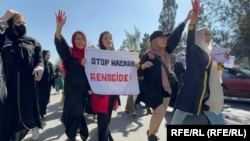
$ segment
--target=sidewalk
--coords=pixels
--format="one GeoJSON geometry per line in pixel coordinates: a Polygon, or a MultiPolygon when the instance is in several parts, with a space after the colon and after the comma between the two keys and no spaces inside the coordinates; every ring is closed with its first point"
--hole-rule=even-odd
{"type": "MultiPolygon", "coordinates": [[[[120,96],[121,101],[121,105],[117,111],[113,111],[113,113],[110,127],[111,129],[111,133],[115,141],[147,141],[146,132],[148,128],[151,115],[146,115],[146,110],[142,107],[137,107],[137,117],[133,118],[124,112],[127,96],[120,96]]],[[[60,119],[62,112],[62,107],[58,103],[61,98],[61,94],[55,94],[55,90],[52,90],[49,104],[47,114],[43,123],[43,129],[40,129],[40,136],[38,141],[66,141],[67,137],[64,133],[64,127],[61,122],[60,119]]],[[[98,141],[97,136],[97,126],[96,122],[92,119],[92,115],[86,115],[86,118],[88,125],[90,135],[87,141],[98,141]]],[[[161,141],[166,141],[166,129],[165,125],[166,121],[170,119],[172,115],[171,112],[172,108],[169,108],[167,114],[166,119],[163,120],[158,132],[157,135],[161,141]]],[[[31,137],[31,132],[29,132],[24,141],[28,141],[32,140],[31,137]]]]}

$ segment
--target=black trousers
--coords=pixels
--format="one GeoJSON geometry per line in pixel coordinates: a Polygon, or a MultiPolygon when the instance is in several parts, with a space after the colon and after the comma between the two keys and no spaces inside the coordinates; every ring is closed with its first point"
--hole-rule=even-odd
{"type": "Polygon", "coordinates": [[[110,99],[108,109],[108,113],[99,113],[98,111],[97,116],[98,132],[98,141],[114,141],[111,135],[111,133],[109,127],[111,120],[113,108],[114,99],[110,99]]]}
{"type": "Polygon", "coordinates": [[[65,132],[69,139],[69,140],[73,139],[71,140],[75,140],[76,134],[79,132],[81,136],[88,137],[89,133],[86,121],[83,115],[82,116],[80,120],[80,123],[77,119],[73,120],[72,120],[71,124],[66,127],[66,131],[65,132]]]}

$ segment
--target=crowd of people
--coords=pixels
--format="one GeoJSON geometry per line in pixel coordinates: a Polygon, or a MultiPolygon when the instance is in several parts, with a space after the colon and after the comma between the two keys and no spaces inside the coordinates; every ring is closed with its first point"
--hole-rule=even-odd
{"type": "MultiPolygon", "coordinates": [[[[39,42],[26,34],[27,27],[25,17],[19,12],[12,10],[8,10],[0,20],[0,68],[1,95],[0,100],[0,136],[2,141],[20,141],[27,135],[28,131],[32,130],[32,139],[39,139],[39,129],[43,129],[41,122],[45,119],[48,104],[50,100],[51,87],[56,88],[56,93],[62,93],[62,103],[63,109],[61,120],[65,128],[65,133],[69,141],[75,141],[78,134],[83,141],[87,141],[89,137],[89,130],[84,114],[88,107],[91,114],[97,116],[98,141],[110,141],[119,140],[113,138],[109,127],[112,120],[112,111],[118,108],[121,104],[119,95],[101,94],[93,93],[85,72],[85,66],[87,61],[85,55],[85,49],[87,46],[87,37],[83,31],[78,30],[73,33],[71,39],[71,45],[68,44],[62,33],[63,28],[66,22],[66,13],[61,10],[57,11],[55,16],[56,26],[54,38],[54,44],[62,62],[60,66],[55,66],[49,61],[51,54],[49,50],[44,50],[39,42]]],[[[132,95],[128,95],[127,103],[124,112],[130,113],[131,117],[136,117],[136,105],[143,101],[147,110],[151,116],[146,134],[148,141],[158,141],[157,133],[165,114],[171,100],[174,96],[175,101],[172,105],[175,109],[171,124],[181,124],[187,115],[191,114],[195,116],[203,113],[209,120],[210,124],[225,124],[221,115],[223,100],[223,95],[220,69],[223,69],[223,64],[213,61],[210,55],[212,47],[212,38],[210,29],[207,27],[196,28],[197,20],[202,7],[200,5],[199,0],[192,0],[192,10],[189,11],[186,18],[170,33],[166,33],[161,30],[154,31],[150,36],[150,45],[147,52],[139,58],[139,63],[136,63],[140,94],[136,97],[132,95]],[[176,63],[172,69],[171,64],[170,56],[177,46],[179,42],[185,27],[188,23],[187,45],[186,50],[179,53],[176,58],[176,63]],[[169,71],[173,69],[179,81],[177,89],[171,87],[169,71]]],[[[108,31],[103,31],[99,37],[99,50],[115,51],[114,47],[112,34],[108,31]]],[[[229,58],[229,53],[224,55],[229,58]]]]}

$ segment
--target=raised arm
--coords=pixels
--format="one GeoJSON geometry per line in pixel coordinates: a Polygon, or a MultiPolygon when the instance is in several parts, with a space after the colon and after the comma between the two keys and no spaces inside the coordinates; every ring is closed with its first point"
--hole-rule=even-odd
{"type": "Polygon", "coordinates": [[[62,37],[61,33],[62,31],[62,29],[64,25],[66,22],[66,15],[64,11],[60,10],[59,9],[57,13],[55,13],[56,17],[56,25],[57,23],[56,27],[56,31],[55,35],[58,40],[60,41],[62,37]]]}
{"type": "Polygon", "coordinates": [[[196,25],[197,21],[199,12],[201,8],[200,5],[199,0],[192,0],[191,3],[192,1],[192,6],[193,6],[191,19],[190,23],[188,27],[187,43],[187,48],[186,50],[187,54],[191,55],[193,51],[192,51],[194,47],[195,49],[195,41],[196,25]]]}
{"type": "Polygon", "coordinates": [[[177,27],[174,30],[169,37],[167,43],[166,51],[170,54],[177,46],[179,42],[185,27],[185,26],[189,21],[191,17],[192,10],[190,10],[187,16],[183,22],[177,27]]]}
{"type": "Polygon", "coordinates": [[[13,17],[14,15],[18,13],[19,12],[10,9],[6,11],[4,15],[0,18],[0,53],[4,42],[5,37],[4,36],[5,31],[8,27],[7,21],[13,17]]]}

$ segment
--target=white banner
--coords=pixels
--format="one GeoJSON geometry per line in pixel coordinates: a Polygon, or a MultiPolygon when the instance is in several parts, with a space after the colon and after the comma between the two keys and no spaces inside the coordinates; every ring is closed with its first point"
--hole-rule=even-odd
{"type": "Polygon", "coordinates": [[[85,56],[87,60],[85,67],[86,74],[91,87],[92,91],[97,94],[113,95],[122,94],[138,94],[139,92],[139,87],[138,83],[137,70],[135,66],[135,63],[137,63],[139,54],[135,52],[123,52],[115,51],[103,50],[92,48],[86,48],[85,56]]]}

